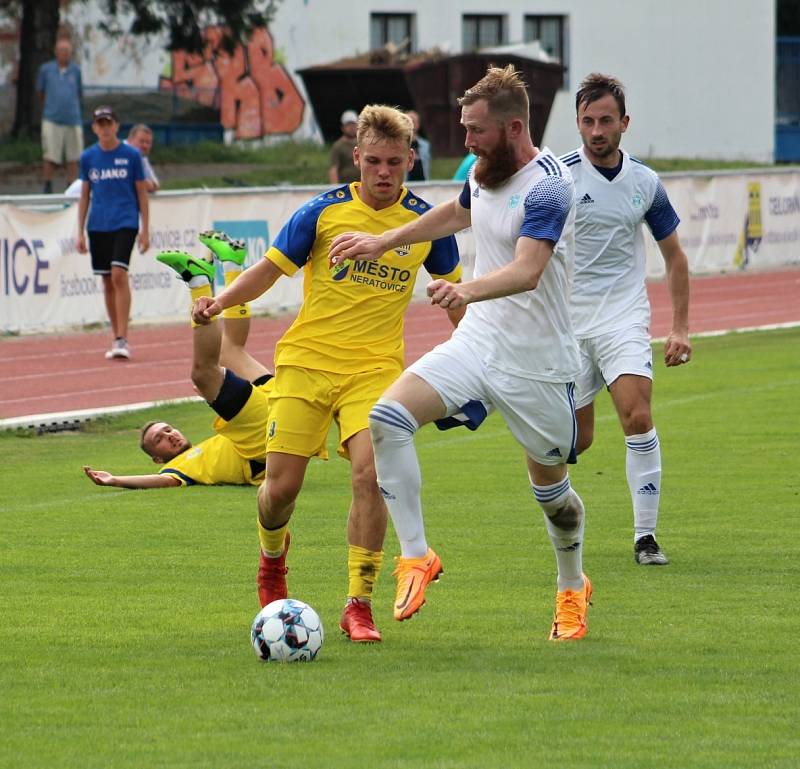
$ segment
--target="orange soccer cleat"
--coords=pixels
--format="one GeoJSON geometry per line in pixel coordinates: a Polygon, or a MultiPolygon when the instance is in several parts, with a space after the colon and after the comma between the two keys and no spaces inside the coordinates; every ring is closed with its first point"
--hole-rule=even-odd
{"type": "Polygon", "coordinates": [[[587,634],[587,615],[592,593],[592,585],[588,577],[583,575],[584,586],[582,591],[565,590],[557,593],[554,619],[548,640],[555,641],[578,640],[587,634]]]}
{"type": "Polygon", "coordinates": [[[401,621],[408,619],[425,604],[425,590],[429,583],[438,580],[439,576],[443,571],[440,558],[430,547],[424,557],[418,558],[411,558],[397,557],[394,575],[397,579],[397,586],[396,599],[394,607],[394,616],[396,620],[401,621]]]}

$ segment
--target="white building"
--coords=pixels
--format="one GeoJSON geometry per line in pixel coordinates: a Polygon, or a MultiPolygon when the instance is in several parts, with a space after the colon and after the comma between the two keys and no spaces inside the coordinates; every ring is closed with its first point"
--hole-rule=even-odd
{"type": "MultiPolygon", "coordinates": [[[[574,92],[582,77],[595,70],[614,75],[626,84],[631,125],[625,140],[626,149],[641,157],[705,157],[772,162],[775,142],[775,0],[669,0],[501,0],[491,3],[481,0],[282,0],[270,28],[274,47],[274,61],[283,65],[303,98],[306,94],[296,70],[365,52],[388,41],[410,38],[413,51],[441,48],[455,54],[479,47],[536,39],[566,66],[565,88],[556,96],[544,140],[555,152],[567,151],[578,144],[574,115],[574,92]]],[[[96,26],[99,11],[75,2],[66,13],[77,34],[86,85],[133,85],[156,88],[160,76],[170,70],[170,59],[161,40],[111,41],[101,35],[96,26]]],[[[296,136],[318,136],[307,100],[296,136]]]]}

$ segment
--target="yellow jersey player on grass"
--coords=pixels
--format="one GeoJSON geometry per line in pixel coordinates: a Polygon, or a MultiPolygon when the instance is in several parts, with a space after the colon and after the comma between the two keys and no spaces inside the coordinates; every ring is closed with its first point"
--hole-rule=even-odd
{"type": "MultiPolygon", "coordinates": [[[[358,228],[377,233],[415,220],[431,207],[402,185],[415,157],[410,145],[414,129],[409,118],[394,108],[370,104],[359,115],[354,161],[362,179],[314,197],[291,217],[259,264],[254,265],[214,300],[200,297],[195,303],[192,319],[203,324],[225,309],[263,294],[280,277],[305,269],[304,302],[295,321],[276,346],[274,389],[269,398],[270,417],[267,435],[267,477],[259,492],[259,538],[261,547],[258,586],[261,604],[287,596],[285,557],[289,544],[288,526],[310,457],[324,446],[332,419],[339,425],[339,453],[351,461],[352,495],[348,524],[348,597],[339,627],[355,642],[381,641],[372,617],[371,596],[382,563],[387,511],[377,485],[368,423],[369,410],[385,388],[395,380],[403,369],[403,314],[410,300],[417,272],[422,265],[433,275],[456,283],[462,274],[453,236],[405,247],[401,245],[383,254],[374,264],[355,260],[331,271],[328,253],[335,236],[358,228]]],[[[462,313],[456,309],[450,318],[456,324],[462,313]]]]}
{"type": "MultiPolygon", "coordinates": [[[[272,373],[246,351],[252,313],[248,303],[227,310],[222,324],[193,325],[192,381],[197,391],[217,414],[214,424],[215,436],[194,445],[177,429],[165,421],[148,422],[141,431],[140,446],[157,464],[164,465],[157,474],[122,476],[84,466],[84,472],[97,485],[136,489],[201,485],[258,485],[264,480],[266,463],[265,439],[269,414],[267,396],[273,385],[272,373]]],[[[211,296],[214,271],[213,256],[216,255],[223,269],[227,286],[241,275],[246,252],[243,242],[230,240],[223,232],[204,232],[198,237],[214,252],[207,258],[198,258],[184,252],[162,252],[156,258],[171,268],[186,282],[192,297],[211,296]]]]}
{"type": "Polygon", "coordinates": [[[271,389],[272,377],[268,374],[247,387],[233,380],[233,371],[228,371],[219,396],[210,406],[230,416],[229,420],[217,415],[213,425],[216,434],[194,446],[174,427],[164,422],[150,422],[142,429],[140,446],[157,464],[164,464],[157,475],[173,478],[181,486],[202,485],[260,485],[265,475],[265,438],[268,413],[267,393],[271,389]]]}

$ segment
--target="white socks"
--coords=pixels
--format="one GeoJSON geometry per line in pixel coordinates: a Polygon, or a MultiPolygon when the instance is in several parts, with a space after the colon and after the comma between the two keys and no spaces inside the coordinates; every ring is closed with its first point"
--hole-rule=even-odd
{"type": "Polygon", "coordinates": [[[582,548],[585,518],[584,506],[580,498],[572,488],[568,476],[556,484],[544,486],[532,485],[534,495],[544,512],[545,524],[555,551],[558,571],[558,592],[568,589],[578,591],[583,590],[582,548]]]}
{"type": "Polygon", "coordinates": [[[633,505],[634,521],[634,542],[647,534],[654,535],[658,519],[661,484],[661,463],[660,446],[655,427],[645,434],[625,436],[626,450],[626,473],[633,505]]]}
{"type": "Polygon", "coordinates": [[[419,425],[409,411],[398,402],[381,398],[371,410],[369,418],[379,489],[385,501],[400,543],[402,556],[408,558],[423,557],[428,550],[421,507],[421,474],[413,441],[413,437],[419,425]]]}

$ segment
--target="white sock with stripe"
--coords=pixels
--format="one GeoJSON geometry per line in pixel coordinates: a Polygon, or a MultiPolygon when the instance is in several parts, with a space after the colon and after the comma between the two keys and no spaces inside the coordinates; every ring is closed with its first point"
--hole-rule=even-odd
{"type": "Polygon", "coordinates": [[[421,474],[413,440],[414,435],[419,426],[415,419],[407,409],[398,402],[382,398],[372,408],[369,417],[379,489],[385,501],[400,543],[402,557],[415,558],[424,556],[428,550],[421,507],[421,474]]]}
{"type": "Polygon", "coordinates": [[[660,445],[655,426],[645,434],[626,436],[626,473],[633,506],[634,522],[634,542],[647,534],[654,535],[658,520],[661,485],[661,464],[660,445]]]}
{"type": "Polygon", "coordinates": [[[571,487],[569,476],[555,484],[544,486],[532,485],[534,496],[544,512],[545,524],[555,552],[558,571],[558,592],[569,589],[579,591],[583,589],[582,549],[585,519],[584,506],[579,496],[571,487]]]}

